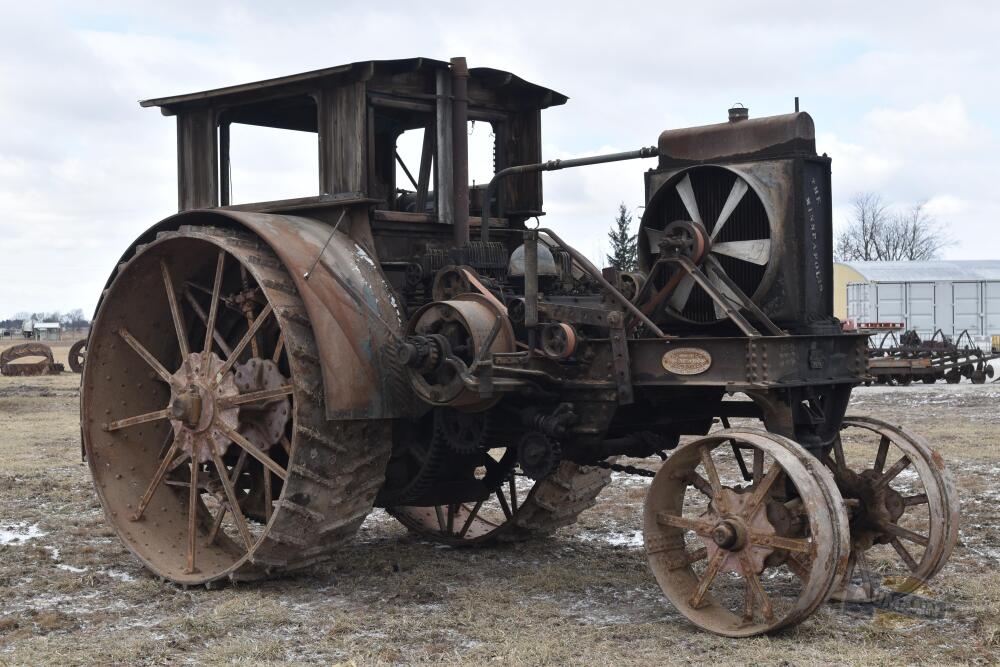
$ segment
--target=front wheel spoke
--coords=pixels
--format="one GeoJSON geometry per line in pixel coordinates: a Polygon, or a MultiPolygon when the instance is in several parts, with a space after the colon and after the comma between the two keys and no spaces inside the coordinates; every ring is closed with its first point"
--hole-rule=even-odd
{"type": "Polygon", "coordinates": [[[270,521],[273,508],[273,490],[272,485],[271,472],[265,469],[263,472],[264,481],[265,503],[265,520],[270,521]]]}
{"type": "Polygon", "coordinates": [[[179,443],[175,439],[167,453],[163,458],[149,485],[141,498],[135,513],[131,516],[133,521],[139,521],[152,498],[157,488],[162,481],[169,468],[174,456],[177,452],[179,448],[179,443]]]}
{"type": "MultiPolygon", "coordinates": [[[[757,574],[753,568],[753,564],[747,551],[744,550],[740,552],[740,558],[741,568],[747,584],[746,591],[759,605],[763,617],[769,622],[773,622],[775,618],[772,602],[765,591],[757,574]]],[[[753,601],[745,603],[750,607],[752,617],[753,601]]]]}
{"type": "Polygon", "coordinates": [[[192,458],[190,469],[189,495],[188,518],[188,535],[186,572],[190,574],[196,572],[197,511],[199,498],[198,477],[200,464],[192,458]]]}
{"type": "Polygon", "coordinates": [[[213,386],[217,384],[233,366],[239,358],[248,344],[253,340],[257,332],[263,324],[272,311],[272,306],[269,302],[249,327],[248,331],[234,348],[221,368],[217,371],[213,382],[213,386]]]}
{"type": "Polygon", "coordinates": [[[844,471],[847,466],[842,442],[840,438],[836,436],[833,446],[836,467],[838,471],[844,471]]]}
{"type": "Polygon", "coordinates": [[[695,519],[691,519],[680,516],[673,515],[666,512],[658,512],[656,516],[657,523],[672,527],[686,530],[690,530],[701,536],[711,537],[714,527],[710,522],[695,519]]]}
{"type": "Polygon", "coordinates": [[[749,538],[751,543],[756,545],[807,554],[811,552],[811,543],[808,539],[800,538],[793,538],[770,534],[751,533],[749,538]]]}
{"type": "Polygon", "coordinates": [[[240,534],[246,546],[248,552],[252,550],[253,546],[253,541],[245,518],[239,506],[236,496],[235,490],[230,480],[224,463],[221,457],[214,447],[209,446],[212,457],[230,507],[238,528],[240,534]]]}
{"type": "Polygon", "coordinates": [[[910,461],[909,457],[904,455],[885,472],[878,480],[876,484],[876,488],[882,488],[886,486],[905,469],[910,465],[910,461]]]}
{"type": "Polygon", "coordinates": [[[278,364],[283,350],[284,344],[284,338],[283,333],[280,333],[275,346],[275,350],[272,356],[272,363],[278,364]]]}
{"type": "Polygon", "coordinates": [[[752,473],[752,482],[755,484],[759,484],[763,476],[764,460],[764,451],[758,448],[754,448],[753,452],[752,473]]]}
{"type": "Polygon", "coordinates": [[[711,450],[707,447],[703,447],[701,451],[701,456],[702,464],[705,469],[713,494],[718,497],[721,497],[722,486],[720,480],[717,469],[711,455],[711,450]]]}
{"type": "Polygon", "coordinates": [[[122,327],[118,331],[119,336],[147,363],[162,380],[168,384],[173,384],[173,377],[159,362],[126,328],[122,327]]]}
{"type": "Polygon", "coordinates": [[[894,523],[885,523],[883,529],[895,537],[904,539],[922,546],[926,547],[930,544],[928,537],[916,533],[894,523]]]}
{"type": "Polygon", "coordinates": [[[885,462],[889,452],[890,440],[888,436],[882,435],[879,445],[874,466],[875,472],[882,474],[884,468],[885,462]]]}
{"type": "Polygon", "coordinates": [[[906,507],[918,505],[927,504],[928,502],[928,498],[926,494],[919,494],[903,498],[903,503],[906,507]]]}
{"type": "Polygon", "coordinates": [[[511,508],[512,512],[516,512],[518,508],[518,500],[517,495],[516,480],[514,475],[511,475],[508,482],[511,499],[511,508]]]}
{"type": "Polygon", "coordinates": [[[756,488],[755,488],[752,496],[743,515],[748,520],[753,518],[761,507],[771,488],[782,472],[782,468],[775,462],[756,488]]]}
{"type": "Polygon", "coordinates": [[[872,576],[872,572],[869,566],[865,552],[861,547],[854,547],[855,569],[860,571],[864,592],[870,596],[874,594],[875,586],[872,576]]]}
{"type": "Polygon", "coordinates": [[[156,411],[147,413],[124,419],[111,422],[105,425],[104,430],[108,432],[136,425],[164,419],[170,416],[170,409],[163,409],[156,411]]]}
{"type": "Polygon", "coordinates": [[[805,581],[808,579],[812,565],[811,558],[795,553],[789,553],[786,563],[791,571],[802,580],[805,581]]]}
{"type": "Polygon", "coordinates": [[[918,564],[913,557],[902,543],[897,537],[893,537],[890,542],[893,547],[899,556],[904,562],[911,572],[915,572],[918,568],[918,564]]]}
{"type": "Polygon", "coordinates": [[[696,471],[691,471],[687,476],[686,481],[693,486],[710,500],[714,499],[715,494],[710,483],[702,477],[696,471]]]}
{"type": "Polygon", "coordinates": [[[287,472],[269,456],[257,447],[241,434],[229,427],[223,426],[223,431],[228,438],[255,458],[263,465],[270,470],[282,480],[287,480],[287,472]]]}
{"type": "Polygon", "coordinates": [[[718,548],[709,561],[696,589],[691,596],[688,601],[691,607],[696,608],[700,608],[707,592],[718,573],[729,552],[718,548]]]}
{"type": "Polygon", "coordinates": [[[218,406],[222,409],[259,401],[266,401],[284,396],[289,395],[293,392],[293,385],[284,385],[280,387],[252,392],[219,399],[218,406]]]}

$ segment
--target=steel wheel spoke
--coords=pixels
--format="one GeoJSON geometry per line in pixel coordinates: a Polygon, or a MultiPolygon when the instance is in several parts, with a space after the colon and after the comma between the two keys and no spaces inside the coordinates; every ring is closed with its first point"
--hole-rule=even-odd
{"type": "Polygon", "coordinates": [[[695,471],[691,471],[687,476],[687,482],[693,486],[710,500],[714,499],[714,495],[712,485],[695,471]]]}
{"type": "Polygon", "coordinates": [[[434,505],[435,512],[439,528],[439,532],[444,533],[446,532],[446,528],[447,522],[445,518],[444,513],[441,505],[434,505]]]}
{"type": "Polygon", "coordinates": [[[909,552],[896,536],[890,542],[893,547],[899,556],[904,562],[911,572],[915,572],[918,568],[918,564],[909,552]]]}
{"type": "MultiPolygon", "coordinates": [[[[759,604],[763,616],[769,622],[773,622],[775,617],[773,607],[769,597],[765,592],[758,576],[754,571],[750,557],[746,549],[739,552],[741,568],[747,584],[747,592],[751,594],[759,604]]],[[[751,601],[749,605],[752,610],[753,606],[751,601]]]]}
{"type": "Polygon", "coordinates": [[[502,490],[498,488],[495,493],[497,497],[506,518],[511,520],[513,514],[510,508],[506,499],[503,494],[502,490]]]}
{"type": "Polygon", "coordinates": [[[749,538],[750,542],[756,545],[763,546],[801,553],[811,553],[811,542],[803,538],[793,538],[768,534],[752,533],[749,538]]]}
{"type": "Polygon", "coordinates": [[[701,455],[702,463],[705,469],[712,491],[716,494],[721,494],[721,483],[714,461],[711,456],[711,451],[706,447],[701,449],[701,455]]]}
{"type": "Polygon", "coordinates": [[[696,589],[688,601],[691,607],[699,609],[708,590],[718,573],[729,552],[722,549],[717,549],[710,560],[703,575],[699,581],[696,589]]]}
{"type": "MultiPolygon", "coordinates": [[[[208,536],[208,544],[214,543],[218,533],[221,528],[225,513],[228,509],[228,504],[222,504],[215,518],[208,536]]],[[[240,450],[240,454],[231,476],[231,483],[235,485],[241,473],[247,459],[247,451],[240,450]]]]}
{"type": "Polygon", "coordinates": [[[228,357],[226,361],[223,365],[217,372],[213,381],[213,387],[228,372],[258,331],[272,311],[272,307],[270,302],[261,312],[253,322],[246,333],[228,357]]]}
{"type": "Polygon", "coordinates": [[[270,521],[273,509],[273,492],[271,476],[271,472],[265,469],[263,472],[264,481],[265,503],[265,520],[270,521]]]}
{"type": "Polygon", "coordinates": [[[846,461],[841,440],[838,436],[834,441],[833,447],[837,469],[838,471],[842,471],[846,470],[846,461]]]}
{"type": "Polygon", "coordinates": [[[703,546],[689,552],[685,550],[683,555],[671,564],[670,569],[674,570],[689,566],[706,558],[707,556],[707,548],[703,546]]]}
{"type": "Polygon", "coordinates": [[[104,430],[109,432],[123,428],[136,425],[164,419],[170,416],[170,409],[163,409],[156,411],[147,413],[124,419],[111,422],[105,425],[104,430]]]}
{"type": "Polygon", "coordinates": [[[136,340],[128,330],[123,327],[118,330],[119,336],[124,339],[129,346],[151,367],[162,380],[168,384],[173,384],[173,377],[143,345],[136,340]]]}
{"type": "Polygon", "coordinates": [[[240,534],[247,548],[248,553],[253,547],[253,541],[245,518],[239,506],[233,486],[228,476],[228,472],[221,457],[214,447],[209,445],[213,461],[217,471],[240,534]]]}
{"type": "Polygon", "coordinates": [[[167,295],[172,318],[182,359],[186,359],[190,353],[190,347],[187,339],[186,328],[169,269],[164,259],[160,259],[160,263],[161,271],[167,295]]]}
{"type": "Polygon", "coordinates": [[[874,466],[874,470],[878,473],[882,473],[888,453],[890,444],[890,440],[887,436],[883,435],[880,441],[874,466]]]}
{"type": "Polygon", "coordinates": [[[796,553],[790,553],[786,563],[791,571],[803,581],[807,580],[809,576],[811,568],[811,560],[805,558],[796,553]]]}
{"type": "Polygon", "coordinates": [[[294,391],[292,385],[285,385],[277,388],[262,390],[219,399],[218,404],[220,409],[223,409],[239,405],[272,399],[291,394],[294,391]]]}
{"type": "Polygon", "coordinates": [[[168,470],[174,456],[179,448],[179,443],[175,439],[167,453],[163,458],[149,485],[141,498],[135,513],[131,516],[133,522],[140,520],[144,512],[168,470]]]}
{"type": "Polygon", "coordinates": [[[258,448],[242,435],[236,431],[222,424],[222,429],[226,436],[230,438],[233,442],[246,451],[263,465],[270,470],[282,480],[287,480],[287,472],[278,464],[265,453],[258,448]]]}
{"type": "Polygon", "coordinates": [[[512,512],[516,512],[518,507],[517,493],[515,477],[514,475],[511,475],[509,482],[509,489],[511,497],[511,508],[512,512]]]}
{"type": "Polygon", "coordinates": [[[659,524],[692,531],[701,536],[710,537],[712,533],[714,526],[709,522],[696,519],[691,519],[670,514],[666,512],[659,512],[656,516],[656,520],[659,524]]]}
{"type": "Polygon", "coordinates": [[[771,488],[778,477],[783,471],[776,461],[772,466],[759,485],[755,488],[744,515],[748,520],[752,518],[762,506],[765,499],[771,488]]]}
{"type": "Polygon", "coordinates": [[[197,510],[199,497],[198,478],[200,464],[192,458],[190,467],[188,519],[187,567],[186,572],[190,574],[196,572],[196,556],[197,510]]]}
{"type": "MultiPolygon", "coordinates": [[[[202,307],[198,304],[189,288],[186,288],[184,293],[185,299],[203,324],[207,326],[208,318],[202,307]]],[[[231,349],[224,339],[217,331],[213,331],[213,339],[223,353],[227,358],[231,353],[231,349]]]]}
{"type": "Polygon", "coordinates": [[[763,476],[764,462],[764,451],[755,447],[753,451],[752,474],[752,480],[754,484],[759,484],[763,476]]]}
{"type": "Polygon", "coordinates": [[[879,488],[887,486],[895,477],[910,465],[910,459],[904,455],[886,471],[880,479],[876,483],[876,487],[879,488]]]}
{"type": "Polygon", "coordinates": [[[893,523],[887,523],[883,525],[883,529],[897,538],[901,538],[925,547],[929,546],[929,541],[928,537],[916,533],[893,523]]]}
{"type": "Polygon", "coordinates": [[[284,338],[283,333],[280,333],[278,339],[276,343],[275,350],[272,356],[272,361],[278,365],[284,345],[284,338]]]}
{"type": "Polygon", "coordinates": [[[483,500],[479,500],[474,506],[459,532],[459,537],[463,539],[470,528],[484,502],[483,500]]]}
{"type": "MultiPolygon", "coordinates": [[[[212,343],[215,332],[215,327],[217,316],[226,252],[220,249],[218,257],[207,323],[203,351],[206,356],[211,352],[212,343]]],[[[204,368],[206,378],[210,364],[205,363],[204,368]]]]}
{"type": "Polygon", "coordinates": [[[903,503],[906,507],[925,504],[928,504],[929,500],[926,494],[919,494],[903,498],[903,503]]]}

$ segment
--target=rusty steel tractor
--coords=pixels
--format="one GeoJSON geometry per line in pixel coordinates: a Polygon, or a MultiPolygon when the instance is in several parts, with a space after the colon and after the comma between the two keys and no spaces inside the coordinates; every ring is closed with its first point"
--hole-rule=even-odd
{"type": "Polygon", "coordinates": [[[805,112],[750,120],[745,109],[733,109],[728,123],[664,131],[653,148],[569,160],[541,161],[541,111],[568,98],[503,71],[472,67],[460,59],[370,61],[222,89],[145,101],[177,122],[179,213],[154,225],[129,248],[105,288],[93,322],[82,379],[81,417],[85,452],[108,519],[130,550],[155,574],[185,586],[268,577],[330,559],[377,506],[424,538],[454,546],[532,539],[576,521],[616,472],[653,475],[642,520],[649,565],[667,597],[694,624],[722,635],[748,636],[798,624],[831,597],[865,601],[883,593],[873,571],[899,574],[894,591],[909,592],[942,569],[956,541],[958,507],[952,481],[940,457],[921,438],[877,420],[844,416],[852,388],[866,380],[866,336],[844,332],[832,314],[830,158],[816,154],[813,122],[805,112]],[[631,159],[650,159],[636,271],[601,270],[563,239],[573,221],[542,228],[542,172],[631,159]],[[235,203],[231,153],[246,125],[313,134],[318,155],[318,193],[301,198],[235,203]],[[489,182],[470,185],[470,132],[475,123],[489,131],[489,182]],[[618,458],[658,456],[665,461],[655,474],[618,458]]]}

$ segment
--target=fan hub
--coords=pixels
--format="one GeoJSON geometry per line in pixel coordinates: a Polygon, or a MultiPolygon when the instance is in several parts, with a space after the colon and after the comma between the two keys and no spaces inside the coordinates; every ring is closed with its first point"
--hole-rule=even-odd
{"type": "Polygon", "coordinates": [[[700,264],[707,255],[711,248],[711,238],[706,228],[702,223],[686,220],[678,220],[668,224],[664,230],[662,238],[659,243],[660,250],[673,254],[686,255],[696,264],[700,264]]]}

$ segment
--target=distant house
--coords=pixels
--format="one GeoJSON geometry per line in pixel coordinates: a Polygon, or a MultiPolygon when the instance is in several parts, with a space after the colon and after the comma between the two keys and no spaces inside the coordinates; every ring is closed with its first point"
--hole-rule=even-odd
{"type": "Polygon", "coordinates": [[[32,327],[32,336],[35,340],[56,341],[61,340],[61,325],[57,322],[35,322],[32,327]]]}

